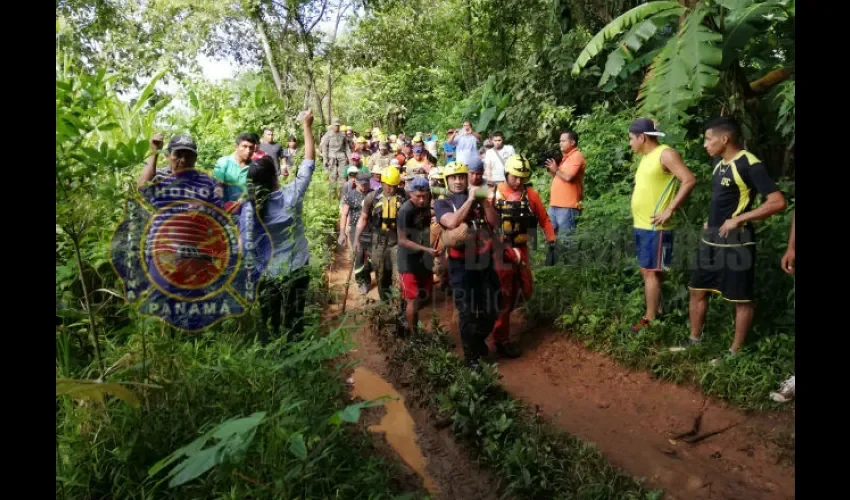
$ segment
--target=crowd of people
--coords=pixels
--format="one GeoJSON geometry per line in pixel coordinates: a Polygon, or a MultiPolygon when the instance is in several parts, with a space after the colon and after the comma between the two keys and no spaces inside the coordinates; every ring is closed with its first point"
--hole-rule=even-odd
{"type": "MultiPolygon", "coordinates": [[[[533,166],[495,131],[484,140],[468,120],[439,140],[435,131],[416,133],[409,141],[403,132],[386,136],[378,127],[362,135],[334,120],[317,147],[340,207],[338,244],[352,251],[353,272],[360,294],[368,294],[374,280],[380,302],[395,301],[394,289],[401,291],[398,306],[400,333],[406,336],[418,327],[418,311],[438,286],[452,296],[457,312],[464,356],[468,365],[475,368],[490,351],[485,340],[492,335],[498,354],[509,357],[521,356],[519,344],[510,331],[510,313],[534,292],[529,245],[535,242],[541,228],[547,244],[546,265],[557,265],[559,255],[568,251],[581,214],[586,164],[577,133],[567,130],[560,135],[560,155],[541,164],[552,177],[548,209],[529,182],[533,166]]],[[[741,128],[733,118],[723,117],[706,123],[704,146],[713,163],[711,202],[690,280],[690,335],[670,351],[684,351],[700,343],[710,292],[735,304],[735,336],[726,354],[715,362],[737,355],[744,344],[753,319],[756,244],[753,223],[786,209],[786,200],[759,159],[741,147],[741,128]],[[757,193],[765,201],[753,209],[757,193]]],[[[303,160],[292,183],[280,183],[295,168],[294,159],[301,151],[291,136],[286,148],[274,143],[274,130],[266,127],[262,137],[248,133],[237,135],[234,153],[217,161],[213,174],[216,184],[208,200],[239,216],[249,182],[257,188],[253,201],[271,236],[272,258],[261,284],[262,317],[268,337],[280,335],[282,325],[292,338],[301,334],[309,274],[304,271],[309,259],[302,214],[303,198],[312,177],[316,154],[312,132],[312,112],[301,113],[304,130],[303,160]]],[[[624,132],[633,151],[642,155],[636,174],[631,206],[636,256],[644,282],[646,311],[627,334],[647,328],[662,314],[661,281],[671,262],[677,213],[698,181],[675,149],[658,141],[664,135],[652,120],[640,117],[624,132]]],[[[169,142],[168,169],[156,169],[156,154],[151,156],[138,182],[143,191],[152,182],[196,182],[193,172],[197,149],[191,137],[177,136],[169,142]]],[[[790,274],[794,274],[794,226],[781,267],[790,274]]],[[[162,148],[161,134],[150,141],[154,153],[162,148]]],[[[778,394],[789,399],[788,382],[778,394]]]]}

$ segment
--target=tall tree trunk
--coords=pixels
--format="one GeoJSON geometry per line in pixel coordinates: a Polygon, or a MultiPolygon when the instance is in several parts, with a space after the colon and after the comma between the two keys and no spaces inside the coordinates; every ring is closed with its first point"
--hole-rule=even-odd
{"type": "Polygon", "coordinates": [[[264,53],[274,81],[280,99],[284,97],[283,86],[283,82],[281,76],[275,63],[274,55],[272,51],[264,22],[260,16],[258,11],[255,16],[254,23],[262,45],[264,53]]]}
{"type": "Polygon", "coordinates": [[[333,119],[332,102],[332,59],[333,51],[337,37],[339,27],[343,14],[348,8],[350,4],[345,4],[346,0],[339,0],[337,8],[337,15],[334,30],[329,45],[327,53],[328,64],[327,69],[328,74],[327,77],[327,105],[328,109],[327,118],[330,123],[333,119]]]}

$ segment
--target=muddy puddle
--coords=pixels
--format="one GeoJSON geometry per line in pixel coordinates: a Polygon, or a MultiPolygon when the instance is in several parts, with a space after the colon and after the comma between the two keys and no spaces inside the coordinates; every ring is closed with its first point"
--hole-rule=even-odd
{"type": "Polygon", "coordinates": [[[353,373],[353,391],[352,396],[364,400],[372,400],[386,395],[394,399],[385,402],[386,413],[378,424],[370,426],[368,430],[374,433],[384,433],[388,443],[403,460],[418,474],[423,478],[424,486],[430,493],[434,494],[438,492],[436,484],[425,470],[425,460],[417,443],[414,422],[404,404],[404,400],[388,381],[363,366],[356,366],[353,373]]]}

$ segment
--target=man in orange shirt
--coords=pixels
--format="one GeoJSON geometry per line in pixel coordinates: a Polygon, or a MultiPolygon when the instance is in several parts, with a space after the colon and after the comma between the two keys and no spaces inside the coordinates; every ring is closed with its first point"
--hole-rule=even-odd
{"type": "Polygon", "coordinates": [[[524,185],[531,172],[528,160],[520,155],[513,155],[507,159],[505,169],[506,181],[498,184],[494,190],[494,205],[500,217],[501,224],[499,233],[501,244],[495,258],[496,271],[500,281],[501,309],[492,331],[497,350],[501,355],[513,358],[520,356],[519,344],[510,341],[510,314],[520,301],[531,297],[533,290],[533,280],[530,268],[530,254],[527,241],[536,234],[538,225],[542,227],[551,248],[555,243],[555,231],[538,194],[535,190],[524,185]]]}
{"type": "Polygon", "coordinates": [[[564,131],[560,137],[560,149],[563,156],[559,165],[552,159],[547,160],[545,164],[553,178],[550,193],[550,207],[548,211],[548,215],[555,229],[558,239],[565,244],[569,235],[575,231],[583,197],[583,182],[585,170],[585,160],[583,154],[577,147],[578,137],[574,131],[564,131]]]}

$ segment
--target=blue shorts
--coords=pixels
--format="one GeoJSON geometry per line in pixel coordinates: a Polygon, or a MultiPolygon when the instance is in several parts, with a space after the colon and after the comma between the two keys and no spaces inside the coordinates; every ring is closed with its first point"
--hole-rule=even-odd
{"type": "Polygon", "coordinates": [[[658,271],[664,271],[669,269],[672,258],[673,244],[673,232],[668,230],[661,230],[657,231],[634,228],[634,236],[637,255],[640,268],[647,270],[658,271]]]}

